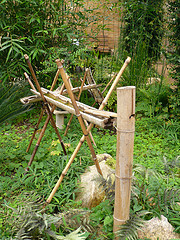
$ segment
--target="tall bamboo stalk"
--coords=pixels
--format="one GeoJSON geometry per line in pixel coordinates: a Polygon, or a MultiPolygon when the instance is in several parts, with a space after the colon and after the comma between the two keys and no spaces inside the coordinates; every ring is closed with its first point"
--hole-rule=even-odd
{"type": "MultiPolygon", "coordinates": [[[[68,170],[73,162],[84,141],[85,140],[85,136],[83,135],[78,144],[67,164],[60,177],[51,193],[46,202],[46,204],[49,204],[51,201],[53,197],[61,183],[68,170]]],[[[122,67],[117,76],[108,92],[108,93],[103,101],[104,102],[100,105],[99,110],[103,110],[104,106],[106,105],[109,98],[114,89],[123,73],[129,63],[131,59],[132,58],[128,57],[122,67]]],[[[92,124],[90,124],[87,129],[87,133],[88,132],[91,130],[94,125],[92,124]]]]}
{"type": "Polygon", "coordinates": [[[117,89],[117,144],[116,159],[115,182],[115,194],[114,217],[114,224],[113,231],[115,234],[116,239],[119,239],[116,235],[117,230],[119,229],[120,225],[124,224],[129,218],[130,201],[131,189],[132,167],[133,163],[133,152],[134,142],[135,120],[135,86],[130,86],[128,87],[122,87],[117,89]]]}

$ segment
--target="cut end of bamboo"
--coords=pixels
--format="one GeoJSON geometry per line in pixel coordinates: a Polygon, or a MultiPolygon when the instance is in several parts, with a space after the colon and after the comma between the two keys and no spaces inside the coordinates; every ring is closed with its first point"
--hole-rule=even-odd
{"type": "Polygon", "coordinates": [[[26,53],[24,56],[25,60],[28,60],[29,58],[29,57],[26,53]]]}
{"type": "Polygon", "coordinates": [[[24,75],[27,79],[28,77],[28,76],[26,72],[24,72],[24,75]]]}
{"type": "Polygon", "coordinates": [[[57,65],[58,68],[62,68],[62,64],[63,64],[61,60],[60,59],[56,59],[55,61],[57,65]]]}
{"type": "Polygon", "coordinates": [[[61,62],[60,59],[56,59],[55,61],[56,63],[61,62]]]}
{"type": "Polygon", "coordinates": [[[128,64],[130,63],[131,59],[132,58],[128,57],[125,62],[128,64]]]}

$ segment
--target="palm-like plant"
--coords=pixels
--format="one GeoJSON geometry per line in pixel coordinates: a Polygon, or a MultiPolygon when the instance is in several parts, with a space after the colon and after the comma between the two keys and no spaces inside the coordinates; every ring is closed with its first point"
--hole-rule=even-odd
{"type": "Polygon", "coordinates": [[[25,112],[32,109],[32,105],[30,106],[24,106],[21,104],[19,99],[24,96],[24,95],[26,92],[26,85],[23,86],[22,84],[12,84],[8,85],[4,85],[0,87],[0,124],[7,120],[25,112]]]}

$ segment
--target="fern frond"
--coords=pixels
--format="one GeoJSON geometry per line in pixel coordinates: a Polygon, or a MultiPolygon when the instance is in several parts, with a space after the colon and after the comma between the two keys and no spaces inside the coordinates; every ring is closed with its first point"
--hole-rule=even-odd
{"type": "MultiPolygon", "coordinates": [[[[16,232],[15,238],[16,240],[25,239],[35,239],[39,240],[44,239],[50,239],[49,237],[54,239],[73,240],[82,240],[86,239],[85,233],[80,233],[80,229],[87,229],[83,226],[75,231],[71,233],[66,236],[60,236],[51,230],[52,223],[55,227],[57,223],[62,223],[62,219],[64,216],[68,216],[71,220],[75,218],[75,214],[76,215],[81,213],[83,217],[89,211],[83,210],[79,212],[75,211],[73,213],[69,211],[62,214],[58,216],[48,215],[43,212],[42,209],[43,201],[35,195],[31,195],[32,199],[31,200],[29,194],[24,198],[24,196],[20,199],[27,199],[16,208],[11,207],[5,204],[13,212],[10,220],[12,223],[13,228],[12,231],[13,233],[16,232]]],[[[74,229],[78,228],[77,227],[77,221],[75,221],[74,229]]],[[[83,218],[85,224],[83,225],[88,225],[88,222],[83,218]]],[[[81,221],[78,222],[79,226],[81,226],[81,221]]]]}
{"type": "Polygon", "coordinates": [[[83,234],[85,233],[80,233],[81,228],[78,228],[78,229],[67,235],[65,237],[61,236],[57,236],[57,239],[62,240],[84,240],[88,237],[83,234]]]}
{"type": "Polygon", "coordinates": [[[140,217],[143,216],[150,213],[151,212],[144,211],[142,211],[137,214],[139,215],[132,214],[134,215],[130,215],[130,217],[124,225],[121,225],[119,229],[116,234],[119,240],[136,240],[138,237],[137,230],[139,230],[144,226],[145,220],[144,220],[140,217]]]}
{"type": "Polygon", "coordinates": [[[148,181],[150,179],[148,178],[153,176],[157,179],[164,177],[154,169],[151,169],[147,168],[144,166],[140,164],[135,164],[133,169],[134,173],[139,173],[144,179],[148,181]]]}
{"type": "Polygon", "coordinates": [[[57,214],[57,217],[59,217],[59,219],[57,223],[55,225],[57,229],[61,226],[63,226],[67,229],[68,228],[75,229],[81,227],[82,230],[88,232],[94,232],[94,230],[90,223],[90,219],[89,217],[91,212],[90,210],[78,209],[72,209],[68,211],[66,211],[62,213],[57,214]]]}

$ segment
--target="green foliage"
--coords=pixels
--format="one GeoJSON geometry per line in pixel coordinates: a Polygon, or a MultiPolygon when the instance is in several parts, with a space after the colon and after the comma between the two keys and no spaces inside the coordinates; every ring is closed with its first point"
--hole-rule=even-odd
{"type": "Polygon", "coordinates": [[[168,36],[169,44],[167,51],[167,58],[170,64],[170,70],[172,78],[175,80],[175,84],[179,89],[180,85],[180,68],[179,64],[180,60],[180,39],[179,35],[180,27],[180,2],[177,0],[174,1],[170,0],[168,2],[168,31],[169,29],[167,36],[168,36]]]}
{"type": "MultiPolygon", "coordinates": [[[[124,6],[124,19],[125,25],[123,31],[124,40],[124,44],[125,48],[132,57],[137,57],[136,52],[145,49],[147,60],[149,62],[153,62],[159,58],[161,49],[163,32],[163,5],[164,1],[162,0],[157,2],[153,0],[135,1],[130,0],[128,1],[124,1],[123,8],[124,6]]],[[[140,60],[140,58],[137,59],[140,60]]]]}
{"type": "Polygon", "coordinates": [[[110,200],[105,200],[105,201],[101,203],[97,206],[92,209],[92,212],[90,216],[91,223],[93,227],[96,231],[91,237],[90,239],[94,239],[96,235],[96,238],[98,240],[105,239],[110,238],[108,239],[113,239],[113,217],[112,213],[113,211],[113,207],[112,202],[108,201],[110,200]]]}
{"type": "Polygon", "coordinates": [[[138,235],[137,230],[141,229],[144,226],[145,220],[142,219],[142,216],[150,213],[146,211],[142,211],[137,214],[134,214],[130,215],[129,221],[128,219],[127,222],[121,226],[120,225],[119,229],[116,234],[119,240],[136,240],[138,239],[138,235]]]}
{"type": "Polygon", "coordinates": [[[24,61],[23,55],[27,53],[33,61],[37,71],[43,69],[42,63],[48,56],[51,50],[58,47],[66,49],[66,53],[71,52],[75,52],[76,50],[81,48],[83,40],[83,29],[88,25],[90,21],[88,18],[88,11],[84,6],[82,0],[73,1],[69,4],[62,0],[53,2],[32,0],[28,1],[23,1],[15,0],[17,1],[5,0],[6,1],[1,1],[0,6],[1,21],[0,28],[1,41],[0,56],[1,61],[0,72],[1,72],[0,77],[1,81],[6,82],[22,77],[23,71],[27,71],[27,67],[24,61]],[[78,40],[79,46],[73,43],[74,38],[78,40]],[[77,10],[81,7],[82,11],[77,10]]]}
{"type": "Polygon", "coordinates": [[[168,86],[164,85],[161,80],[161,82],[160,83],[156,83],[146,86],[146,88],[140,88],[137,93],[138,98],[137,101],[136,114],[140,115],[138,116],[143,116],[154,117],[155,115],[159,115],[163,116],[168,119],[169,117],[173,117],[174,113],[178,111],[174,109],[171,104],[172,104],[171,98],[173,90],[168,86]]]}
{"type": "MultiPolygon", "coordinates": [[[[52,127],[49,124],[33,163],[28,174],[24,175],[24,170],[31,155],[32,150],[38,137],[38,132],[35,138],[32,148],[28,154],[25,152],[27,147],[39,114],[38,108],[32,111],[22,115],[10,122],[2,124],[0,128],[1,135],[0,139],[1,149],[0,155],[1,159],[0,170],[0,202],[3,203],[5,199],[11,207],[18,209],[19,202],[16,197],[22,192],[26,192],[35,191],[39,197],[47,199],[50,193],[67,163],[82,134],[82,132],[76,119],[74,118],[67,136],[62,139],[66,143],[68,156],[64,156],[61,146],[52,127]]],[[[131,206],[131,212],[137,212],[144,210],[152,212],[154,217],[162,214],[167,217],[178,232],[178,210],[179,162],[179,119],[174,119],[168,120],[159,115],[152,118],[142,117],[136,119],[136,126],[134,152],[134,173],[131,206]]],[[[69,204],[68,215],[74,208],[81,207],[74,203],[76,190],[80,176],[90,164],[94,164],[90,156],[90,152],[85,142],[55,195],[52,202],[47,208],[46,213],[53,213],[60,212],[69,204]]],[[[90,213],[90,221],[85,222],[82,229],[88,229],[84,227],[91,225],[88,232],[90,232],[88,239],[113,239],[112,233],[113,215],[113,203],[107,200],[95,208],[90,213]],[[96,229],[91,232],[90,229],[96,229]]],[[[103,130],[93,128],[92,133],[97,146],[95,149],[97,153],[110,153],[115,159],[116,153],[116,136],[113,131],[103,130]]],[[[4,215],[9,211],[1,205],[0,211],[1,221],[0,219],[1,239],[9,239],[11,227],[6,223],[4,215]]],[[[114,182],[110,178],[108,184],[107,199],[112,192],[114,182]]],[[[76,218],[71,216],[71,222],[77,221],[81,222],[81,214],[76,218]]],[[[44,115],[40,128],[43,126],[46,117],[44,115]]],[[[63,226],[61,234],[66,234],[63,226]]],[[[66,220],[68,228],[74,225],[72,224],[68,225],[68,221],[66,220]]],[[[148,214],[144,219],[149,219],[148,214]]],[[[66,126],[68,119],[65,119],[66,126]]],[[[59,133],[63,135],[63,130],[59,133]]]]}
{"type": "Polygon", "coordinates": [[[5,121],[9,120],[11,118],[17,117],[18,115],[30,110],[32,110],[32,105],[30,106],[23,106],[20,102],[20,98],[25,96],[25,95],[27,92],[27,87],[25,83],[19,82],[18,84],[14,84],[2,85],[0,89],[0,124],[1,124],[5,121]]]}
{"type": "Polygon", "coordinates": [[[77,240],[82,240],[87,238],[85,237],[83,233],[79,233],[80,229],[80,228],[73,232],[69,234],[65,237],[58,234],[53,231],[54,225],[56,223],[59,221],[59,218],[54,216],[43,213],[44,210],[40,210],[41,207],[42,209],[42,201],[38,199],[37,198],[34,202],[29,200],[33,198],[27,195],[30,195],[28,193],[26,196],[27,199],[22,203],[22,206],[19,205],[17,209],[11,207],[6,204],[6,208],[7,207],[12,210],[11,216],[7,216],[11,226],[12,226],[12,233],[16,232],[16,234],[13,239],[18,239],[16,240],[25,239],[50,239],[50,236],[52,239],[77,240]]]}

